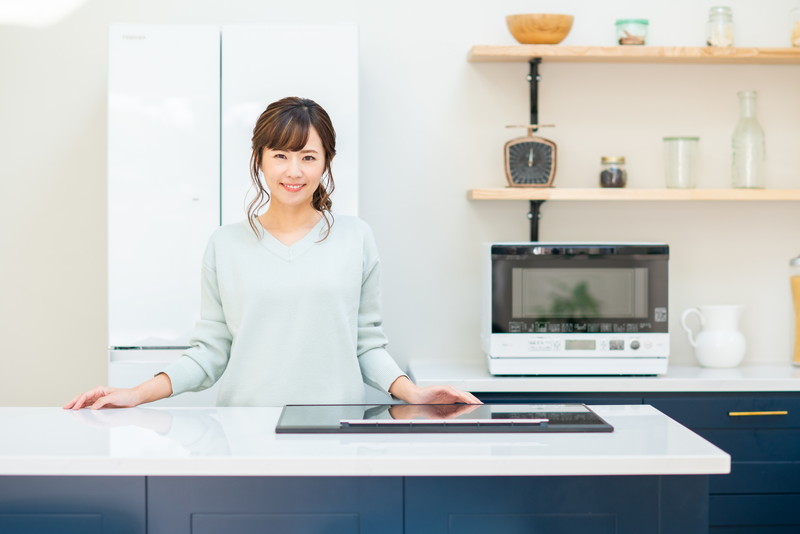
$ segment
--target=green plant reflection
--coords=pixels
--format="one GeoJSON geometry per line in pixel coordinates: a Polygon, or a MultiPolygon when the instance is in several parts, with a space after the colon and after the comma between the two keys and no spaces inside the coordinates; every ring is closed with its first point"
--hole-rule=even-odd
{"type": "Polygon", "coordinates": [[[596,317],[600,315],[600,303],[591,293],[588,285],[586,281],[577,283],[571,288],[567,283],[561,282],[556,282],[559,293],[552,293],[550,309],[546,314],[556,317],[585,318],[588,317],[596,317]]]}

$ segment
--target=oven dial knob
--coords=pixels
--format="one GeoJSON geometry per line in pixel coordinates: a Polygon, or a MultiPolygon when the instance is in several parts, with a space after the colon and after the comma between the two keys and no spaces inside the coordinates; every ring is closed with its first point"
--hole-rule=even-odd
{"type": "Polygon", "coordinates": [[[638,340],[634,340],[630,342],[630,347],[632,350],[636,350],[640,348],[640,343],[638,340]]]}

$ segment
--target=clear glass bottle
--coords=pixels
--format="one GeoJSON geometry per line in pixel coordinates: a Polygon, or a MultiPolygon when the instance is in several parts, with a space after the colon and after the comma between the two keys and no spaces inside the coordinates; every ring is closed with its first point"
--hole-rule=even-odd
{"type": "Polygon", "coordinates": [[[791,259],[789,263],[790,267],[790,283],[792,295],[794,314],[794,333],[793,356],[792,361],[795,366],[800,366],[800,256],[791,259]]]}
{"type": "Polygon", "coordinates": [[[707,29],[706,41],[708,46],[721,47],[732,47],[734,44],[734,37],[732,11],[730,7],[719,6],[710,8],[707,29]]]}
{"type": "Polygon", "coordinates": [[[800,47],[800,2],[790,13],[791,35],[791,40],[790,45],[793,47],[800,47]]]}
{"type": "Polygon", "coordinates": [[[765,137],[764,132],[756,118],[756,103],[757,93],[753,91],[742,91],[738,93],[740,104],[740,117],[733,134],[732,141],[733,160],[732,165],[732,187],[737,188],[763,188],[765,184],[764,168],[765,160],[765,137]]]}

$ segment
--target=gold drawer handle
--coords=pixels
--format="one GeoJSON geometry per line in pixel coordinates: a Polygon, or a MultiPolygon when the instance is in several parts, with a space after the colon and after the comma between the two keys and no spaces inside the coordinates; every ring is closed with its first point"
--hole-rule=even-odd
{"type": "Polygon", "coordinates": [[[753,411],[751,412],[729,412],[729,416],[733,417],[744,416],[755,416],[778,415],[788,415],[788,411],[753,411]]]}

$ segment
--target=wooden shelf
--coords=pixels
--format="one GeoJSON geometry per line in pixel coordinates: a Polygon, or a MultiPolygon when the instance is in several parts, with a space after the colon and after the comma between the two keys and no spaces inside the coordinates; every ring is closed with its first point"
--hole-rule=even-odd
{"type": "Polygon", "coordinates": [[[800,64],[800,48],[741,48],[618,46],[601,47],[591,46],[531,45],[509,45],[505,46],[475,45],[470,50],[468,60],[474,62],[526,62],[535,57],[539,57],[548,62],[657,63],[752,64],[800,64]]]}
{"type": "Polygon", "coordinates": [[[535,188],[507,187],[505,188],[485,188],[468,190],[468,198],[472,200],[550,200],[573,201],[730,201],[800,201],[800,189],[650,189],[616,188],[535,188]]]}

